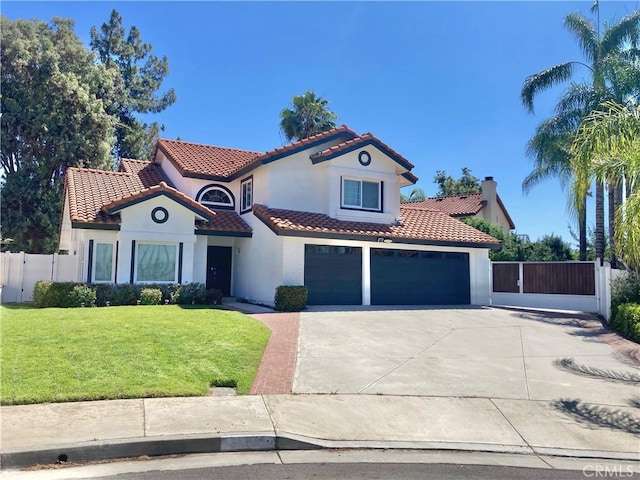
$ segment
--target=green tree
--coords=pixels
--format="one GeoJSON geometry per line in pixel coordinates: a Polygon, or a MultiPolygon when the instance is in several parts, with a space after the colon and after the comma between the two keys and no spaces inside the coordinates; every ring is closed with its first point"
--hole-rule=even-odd
{"type": "Polygon", "coordinates": [[[475,228],[496,238],[502,242],[501,250],[491,250],[489,254],[490,259],[494,261],[525,261],[525,244],[512,233],[504,231],[502,227],[487,220],[473,217],[469,217],[462,220],[465,223],[475,228]]]}
{"type": "Polygon", "coordinates": [[[564,241],[560,236],[553,234],[549,235],[546,235],[534,242],[527,244],[524,249],[526,261],[561,261],[572,260],[573,258],[572,250],[570,244],[564,241]]]}
{"type": "Polygon", "coordinates": [[[425,200],[426,196],[423,190],[419,188],[413,188],[408,196],[402,193],[400,194],[400,198],[401,202],[405,202],[420,201],[425,200]]]}
{"type": "Polygon", "coordinates": [[[113,141],[114,119],[106,113],[100,97],[105,94],[111,94],[114,76],[104,65],[96,65],[93,55],[87,51],[73,31],[74,21],[56,18],[49,24],[38,21],[12,21],[3,16],[1,20],[1,78],[0,159],[4,177],[0,197],[2,220],[1,233],[12,249],[38,253],[53,251],[60,217],[60,200],[64,173],[68,167],[75,166],[107,169],[112,167],[110,152],[113,141]]]}
{"type": "Polygon", "coordinates": [[[625,185],[627,192],[626,201],[615,211],[615,247],[622,259],[630,268],[640,271],[640,106],[633,102],[622,104],[608,101],[604,103],[602,109],[593,112],[583,120],[572,147],[572,164],[576,174],[574,189],[574,198],[582,194],[588,188],[592,177],[600,182],[606,181],[614,185],[625,185]]]}
{"type": "MultiPolygon", "coordinates": [[[[579,95],[569,95],[574,107],[589,111],[595,108],[606,98],[620,98],[637,89],[637,85],[627,84],[618,76],[624,70],[619,67],[637,54],[637,47],[639,36],[640,11],[636,11],[613,25],[605,27],[604,35],[600,35],[599,8],[597,0],[592,11],[599,15],[595,25],[581,14],[575,13],[569,14],[565,19],[565,26],[576,38],[588,63],[577,61],[571,61],[556,65],[526,78],[521,93],[521,98],[524,105],[531,114],[534,110],[533,100],[538,93],[556,85],[566,82],[572,77],[577,66],[587,67],[591,75],[591,82],[586,89],[579,89],[579,95]]],[[[600,259],[604,258],[604,185],[600,182],[596,182],[595,196],[596,204],[596,254],[600,259]]],[[[586,222],[580,224],[581,236],[581,257],[586,246],[586,222]]],[[[577,204],[579,215],[585,205],[577,204]]],[[[542,155],[536,160],[544,162],[547,157],[542,155]]],[[[559,106],[560,111],[569,106],[559,106]]],[[[552,159],[556,162],[560,159],[552,159]]]]}
{"type": "Polygon", "coordinates": [[[321,97],[317,96],[312,91],[307,91],[305,94],[293,97],[291,108],[286,108],[281,111],[280,116],[281,120],[280,127],[285,136],[288,141],[297,141],[326,131],[335,128],[338,116],[329,109],[329,102],[321,97]]]}
{"type": "Polygon", "coordinates": [[[437,196],[454,195],[468,193],[477,193],[481,191],[481,188],[479,179],[471,174],[471,170],[466,167],[462,167],[462,176],[457,180],[452,177],[447,175],[445,171],[441,170],[436,171],[433,182],[438,185],[437,196]]]}
{"type": "Polygon", "coordinates": [[[116,158],[133,158],[146,159],[150,157],[152,145],[158,134],[164,127],[155,123],[147,124],[136,118],[137,114],[160,113],[176,101],[175,89],[170,89],[163,93],[159,93],[164,79],[169,72],[167,56],[159,58],[151,54],[152,46],[142,41],[139,30],[133,25],[127,34],[123,26],[123,19],[116,10],[112,10],[109,22],[103,23],[99,30],[93,26],[90,33],[90,46],[104,66],[117,72],[115,90],[104,96],[107,112],[117,117],[116,136],[113,153],[116,158]]]}

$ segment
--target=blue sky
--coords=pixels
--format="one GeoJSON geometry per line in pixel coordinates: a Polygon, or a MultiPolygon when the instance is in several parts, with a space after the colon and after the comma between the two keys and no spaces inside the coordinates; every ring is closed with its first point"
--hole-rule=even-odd
{"type": "MultiPolygon", "coordinates": [[[[327,99],[340,121],[360,133],[371,132],[411,161],[420,186],[428,196],[435,195],[434,173],[440,169],[457,178],[462,167],[469,167],[476,177],[495,176],[499,192],[517,227],[517,231],[534,239],[553,232],[574,243],[566,226],[575,224],[566,211],[566,196],[555,179],[541,184],[525,197],[520,184],[533,166],[524,149],[538,122],[550,115],[561,88],[548,91],[536,99],[536,115],[529,115],[521,105],[519,94],[525,77],[561,62],[584,59],[573,37],[562,27],[565,15],[577,11],[589,16],[592,2],[86,2],[2,2],[2,14],[12,19],[37,18],[48,21],[55,16],[75,19],[77,35],[88,45],[90,27],[107,21],[113,8],[121,12],[126,28],[136,24],[144,41],[153,44],[153,54],[169,57],[170,73],[164,85],[176,89],[177,103],[152,118],[165,125],[164,137],[258,151],[269,150],[286,143],[279,129],[279,112],[289,104],[292,96],[311,90],[327,99]]],[[[601,19],[615,22],[639,7],[637,2],[600,2],[601,19]]],[[[593,224],[592,204],[588,221],[593,224]]]]}

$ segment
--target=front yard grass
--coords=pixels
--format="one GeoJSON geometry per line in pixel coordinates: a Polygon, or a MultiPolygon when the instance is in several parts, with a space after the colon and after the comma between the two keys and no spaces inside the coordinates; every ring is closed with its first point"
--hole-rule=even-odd
{"type": "Polygon", "coordinates": [[[206,395],[212,385],[236,385],[238,393],[247,393],[254,379],[270,334],[268,329],[258,321],[238,312],[199,307],[183,307],[175,305],[61,309],[57,308],[40,309],[22,305],[0,306],[1,386],[0,401],[3,405],[127,398],[206,395]]]}

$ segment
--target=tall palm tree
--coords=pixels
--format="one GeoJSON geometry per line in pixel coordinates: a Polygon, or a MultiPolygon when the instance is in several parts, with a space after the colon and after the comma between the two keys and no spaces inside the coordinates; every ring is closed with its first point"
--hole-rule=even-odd
{"type": "Polygon", "coordinates": [[[281,119],[280,126],[288,141],[303,139],[331,129],[335,127],[338,116],[328,108],[329,102],[311,91],[307,91],[304,95],[294,96],[292,100],[292,108],[286,108],[281,111],[280,115],[281,119]]]}
{"type": "MultiPolygon", "coordinates": [[[[605,99],[623,95],[625,89],[618,85],[612,85],[614,80],[611,65],[620,61],[631,50],[636,56],[639,37],[640,11],[635,12],[611,26],[607,26],[603,35],[600,34],[598,1],[591,10],[598,14],[597,25],[578,13],[569,14],[565,19],[565,26],[576,38],[581,47],[587,63],[579,61],[571,61],[556,65],[536,74],[530,76],[525,80],[521,93],[522,103],[530,113],[534,112],[533,98],[540,92],[569,80],[573,75],[576,67],[582,66],[589,70],[591,77],[590,88],[584,90],[581,96],[574,97],[574,101],[582,103],[583,107],[594,109],[605,99]]],[[[596,205],[596,257],[602,260],[604,256],[604,187],[602,182],[596,181],[595,197],[596,205]]],[[[545,161],[546,156],[541,156],[540,160],[545,161]]],[[[624,101],[619,96],[617,100],[624,101]]]]}
{"type": "Polygon", "coordinates": [[[604,103],[601,109],[593,112],[584,119],[576,135],[571,148],[572,156],[572,166],[575,173],[574,198],[579,198],[588,187],[593,177],[600,181],[607,181],[614,185],[625,185],[628,195],[625,202],[615,211],[615,221],[616,229],[615,240],[622,258],[628,266],[640,271],[640,106],[633,101],[626,105],[610,101],[604,103]]]}
{"type": "MultiPolygon", "coordinates": [[[[564,190],[573,182],[573,172],[571,166],[571,146],[575,132],[578,127],[583,116],[591,111],[588,101],[591,95],[589,86],[585,84],[572,84],[559,101],[554,116],[541,122],[527,145],[526,153],[534,162],[534,168],[523,181],[522,188],[525,194],[529,193],[531,189],[544,180],[555,177],[559,179],[564,190]]],[[[579,260],[587,260],[587,247],[586,194],[580,204],[569,203],[570,211],[576,214],[579,227],[579,260]]]]}

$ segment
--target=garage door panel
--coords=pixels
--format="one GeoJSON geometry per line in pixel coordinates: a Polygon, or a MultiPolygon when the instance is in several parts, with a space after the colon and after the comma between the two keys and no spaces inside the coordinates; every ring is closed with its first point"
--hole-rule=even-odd
{"type": "Polygon", "coordinates": [[[371,249],[371,296],[372,304],[385,305],[442,305],[470,304],[469,254],[461,253],[412,251],[408,250],[371,249]]]}
{"type": "Polygon", "coordinates": [[[308,305],[362,305],[362,249],[358,247],[350,247],[315,245],[307,244],[305,248],[304,282],[308,289],[308,305]]]}

